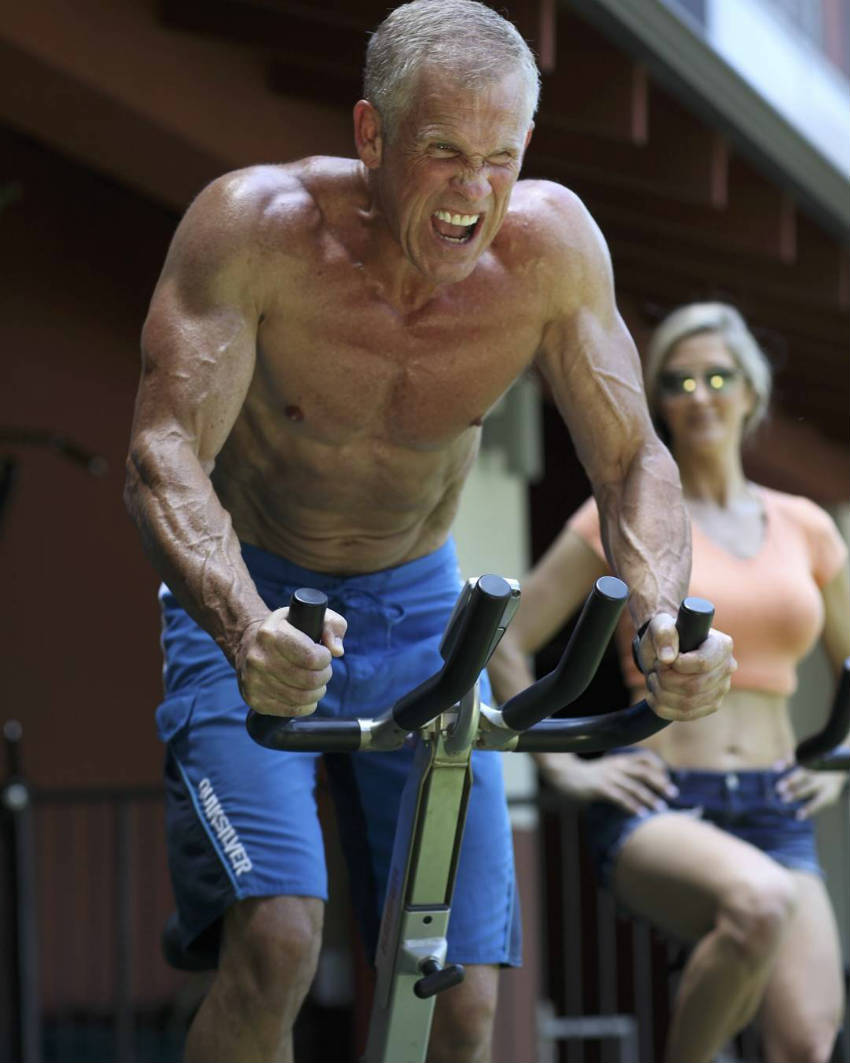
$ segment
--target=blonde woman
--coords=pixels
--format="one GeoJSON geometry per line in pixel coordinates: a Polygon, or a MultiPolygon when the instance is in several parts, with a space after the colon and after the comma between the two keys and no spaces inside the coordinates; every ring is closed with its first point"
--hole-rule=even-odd
{"type": "MultiPolygon", "coordinates": [[[[850,649],[850,585],[846,547],[830,517],[813,502],[750,483],[742,468],[741,442],[766,413],[771,387],[770,367],[738,311],[723,303],[700,303],[678,308],[654,332],[645,362],[646,390],[657,426],[677,461],[692,527],[693,562],[690,592],[714,601],[717,625],[732,636],[738,667],[720,712],[696,721],[672,725],[639,745],[588,761],[571,754],[540,754],[539,767],[551,784],[587,804],[588,832],[600,875],[626,907],[693,946],[680,983],[668,1037],[666,1063],[707,1061],[759,1012],[766,1060],[772,1063],[829,1060],[844,1007],[839,939],[816,853],[811,816],[837,799],[847,779],[843,773],[813,773],[795,765],[789,698],[796,686],[796,665],[820,637],[837,675],[850,649]]],[[[523,584],[523,603],[490,668],[495,694],[502,701],[532,681],[526,657],[547,642],[582,601],[592,580],[609,571],[592,498],[575,514],[523,584]]],[[[635,701],[656,683],[655,675],[641,676],[631,658],[632,633],[624,622],[618,634],[624,672],[635,701]]]]}

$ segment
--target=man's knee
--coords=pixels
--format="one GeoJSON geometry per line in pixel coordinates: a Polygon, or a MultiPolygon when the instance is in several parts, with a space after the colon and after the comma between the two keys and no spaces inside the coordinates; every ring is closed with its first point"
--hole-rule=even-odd
{"type": "Polygon", "coordinates": [[[285,1010],[288,1003],[297,1010],[309,987],[315,972],[321,941],[323,903],[315,898],[285,897],[247,899],[237,903],[228,913],[225,919],[219,974],[237,985],[240,995],[248,995],[263,1005],[285,1010]]]}
{"type": "Polygon", "coordinates": [[[498,988],[498,968],[474,966],[467,968],[466,980],[461,985],[443,992],[437,999],[428,1058],[433,1063],[456,1063],[460,1060],[473,1061],[489,1059],[498,988]]]}

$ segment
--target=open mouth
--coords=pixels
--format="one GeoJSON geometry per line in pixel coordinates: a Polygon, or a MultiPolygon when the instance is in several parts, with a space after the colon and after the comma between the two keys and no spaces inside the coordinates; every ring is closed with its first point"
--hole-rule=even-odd
{"type": "Polygon", "coordinates": [[[437,210],[432,215],[432,226],[437,235],[443,240],[449,243],[460,245],[470,242],[475,234],[482,215],[478,214],[465,214],[455,213],[444,210],[437,210]]]}

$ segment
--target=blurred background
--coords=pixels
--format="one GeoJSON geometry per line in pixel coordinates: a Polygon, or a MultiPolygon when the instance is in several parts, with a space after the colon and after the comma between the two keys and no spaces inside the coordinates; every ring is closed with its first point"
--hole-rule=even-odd
{"type": "MultiPolygon", "coordinates": [[[[0,1060],[173,1060],[205,983],[169,970],[159,954],[159,931],[172,905],[162,838],[161,756],[152,721],[161,690],[155,579],[121,502],[124,460],[139,366],[137,337],[175,223],[197,190],[221,172],[258,162],[281,162],[312,154],[353,155],[351,119],[367,35],[391,6],[371,0],[32,0],[5,7],[0,22],[0,353],[0,489],[4,745],[0,771],[0,1060]]],[[[691,299],[722,298],[740,307],[769,355],[776,373],[775,409],[747,454],[747,472],[767,486],[807,495],[828,508],[846,535],[850,521],[850,372],[850,0],[518,0],[501,5],[534,47],[544,74],[542,104],[523,175],[560,180],[582,195],[610,243],[621,310],[639,345],[665,312],[691,299]]],[[[504,976],[496,1059],[648,1062],[660,1055],[677,950],[619,914],[590,880],[573,810],[540,793],[529,763],[507,756],[525,912],[527,966],[504,976]]],[[[531,376],[520,381],[485,421],[484,447],[464,497],[456,533],[465,574],[522,575],[589,491],[565,429],[540,382],[531,376]]],[[[348,915],[340,867],[317,981],[297,1030],[300,1061],[355,1058],[360,1047],[368,977],[348,915]]],[[[819,822],[819,838],[847,954],[850,934],[850,835],[846,799],[819,822]]],[[[801,734],[817,729],[832,693],[822,660],[806,661],[796,715],[801,734]]],[[[626,698],[611,661],[590,698],[626,698]]],[[[757,1059],[754,1040],[744,1038],[734,1051],[757,1059]]],[[[846,1030],[835,1059],[850,1060],[846,1030]]],[[[564,632],[541,657],[559,652],[564,632]]]]}

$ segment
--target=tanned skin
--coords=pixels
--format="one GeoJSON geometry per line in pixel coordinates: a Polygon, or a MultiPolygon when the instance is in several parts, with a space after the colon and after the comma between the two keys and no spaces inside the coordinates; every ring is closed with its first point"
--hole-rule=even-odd
{"type": "MultiPolygon", "coordinates": [[[[284,609],[271,613],[257,594],[240,555],[241,539],[309,568],[342,574],[372,571],[420,558],[446,541],[466,475],[475,459],[484,415],[522,371],[534,362],[548,380],[598,498],[613,566],[631,587],[631,609],[638,624],[652,617],[658,657],[669,666],[677,650],[671,619],[689,573],[689,541],[677,470],[650,426],[635,347],[616,309],[609,258],[601,235],[579,200],[562,186],[547,181],[516,181],[530,129],[518,106],[519,78],[511,74],[475,95],[426,72],[417,105],[390,142],[383,141],[378,113],[362,100],[354,112],[359,161],[318,157],[283,166],[255,167],[224,176],[202,192],[179,226],[154,295],[143,333],[143,368],[128,464],[127,501],[157,568],[194,618],[209,631],[235,666],[246,698],[258,711],[288,716],[311,712],[330,677],[330,655],[340,653],[345,620],[329,613],[322,650],[287,625],[284,609]],[[450,245],[434,232],[433,211],[482,214],[470,244],[450,245]]],[[[693,718],[715,708],[727,685],[729,646],[715,634],[698,654],[681,658],[700,685],[670,667],[654,708],[667,718],[693,718]]]]}
{"type": "MultiPolygon", "coordinates": [[[[729,687],[730,639],[715,631],[698,652],[679,656],[673,616],[689,579],[689,540],[676,467],[650,427],[635,347],[616,309],[610,263],[602,236],[578,199],[563,187],[546,181],[516,181],[532,126],[521,78],[511,71],[474,90],[425,66],[419,74],[411,106],[388,137],[373,105],[361,100],[353,110],[357,159],[313,158],[289,165],[256,167],[226,175],[204,190],[188,210],[174,238],[143,329],[143,369],[128,461],[127,502],[156,568],[193,618],[213,636],[236,670],[244,699],[259,712],[291,717],[313,712],[331,676],[331,659],[341,654],[346,619],[329,610],[320,646],[288,625],[286,609],[270,611],[259,596],[240,555],[240,539],[313,570],[342,574],[376,571],[422,557],[446,542],[466,477],[477,455],[483,417],[517,377],[534,363],[547,378],[599,499],[613,566],[630,585],[636,623],[653,618],[641,651],[657,678],[649,696],[658,714],[677,720],[712,713],[729,687]]],[[[239,902],[226,915],[219,971],[187,1040],[187,1059],[291,1059],[291,1023],[313,973],[322,904],[314,898],[278,897],[239,902]]],[[[498,970],[473,964],[464,983],[438,1000],[428,1059],[482,1061],[489,1058],[498,970]]]]}

